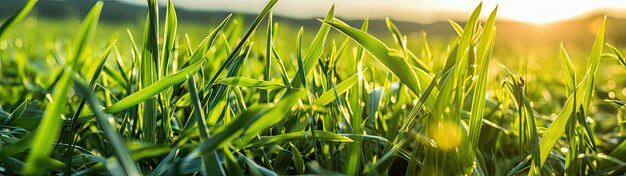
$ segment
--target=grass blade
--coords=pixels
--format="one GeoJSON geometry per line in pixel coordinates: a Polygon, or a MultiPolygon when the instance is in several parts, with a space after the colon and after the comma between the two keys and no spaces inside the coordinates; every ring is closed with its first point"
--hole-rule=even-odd
{"type": "Polygon", "coordinates": [[[12,16],[0,26],[0,41],[1,43],[8,34],[11,28],[16,24],[23,20],[28,14],[38,1],[39,0],[29,0],[21,9],[20,11],[12,16]]]}

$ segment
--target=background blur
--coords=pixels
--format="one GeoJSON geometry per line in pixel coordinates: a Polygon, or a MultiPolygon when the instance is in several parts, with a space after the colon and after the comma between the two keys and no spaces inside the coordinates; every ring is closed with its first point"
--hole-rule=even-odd
{"type": "MultiPolygon", "coordinates": [[[[589,52],[598,26],[603,15],[608,15],[606,36],[607,42],[620,46],[626,45],[626,27],[626,1],[609,0],[591,1],[572,0],[568,1],[559,0],[547,1],[534,0],[518,1],[489,1],[484,1],[483,18],[498,4],[497,38],[494,56],[501,62],[515,62],[521,57],[531,59],[546,59],[558,56],[559,43],[563,41],[573,59],[586,59],[585,53],[589,52]],[[539,57],[530,53],[540,53],[539,57]]],[[[433,43],[434,47],[444,47],[455,34],[447,20],[451,19],[462,24],[469,14],[480,1],[476,0],[440,0],[436,1],[414,0],[394,0],[390,1],[370,0],[351,1],[347,0],[320,1],[298,0],[284,0],[278,2],[274,10],[275,20],[288,28],[296,29],[303,25],[308,30],[316,30],[321,23],[314,18],[322,17],[334,2],[336,6],[336,16],[354,26],[359,26],[364,18],[370,17],[370,32],[379,36],[390,36],[383,19],[388,16],[396,23],[401,31],[409,36],[409,46],[417,44],[422,32],[426,32],[430,38],[443,39],[441,43],[433,43]]],[[[204,0],[174,0],[182,32],[197,32],[202,33],[231,13],[238,15],[246,22],[250,22],[256,13],[262,9],[266,1],[258,0],[238,0],[226,1],[204,0]]],[[[69,23],[54,23],[60,19],[74,20],[77,24],[96,1],[92,0],[69,0],[53,1],[41,0],[31,13],[38,16],[40,22],[51,21],[45,26],[49,30],[60,30],[59,35],[66,33],[72,37],[74,28],[65,28],[69,23]]],[[[128,0],[116,1],[106,0],[100,21],[105,25],[109,24],[111,30],[104,32],[125,34],[125,28],[138,31],[142,28],[147,12],[144,0],[128,0]]],[[[0,19],[4,19],[18,10],[25,1],[17,0],[0,0],[0,19]]],[[[161,0],[158,2],[164,5],[167,1],[161,0]]]]}

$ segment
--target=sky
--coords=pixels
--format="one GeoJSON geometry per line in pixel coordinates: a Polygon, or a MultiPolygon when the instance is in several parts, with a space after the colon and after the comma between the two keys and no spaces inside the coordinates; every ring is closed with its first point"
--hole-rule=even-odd
{"type": "MultiPolygon", "coordinates": [[[[366,17],[377,19],[389,17],[393,20],[422,23],[429,23],[437,21],[454,20],[465,20],[478,3],[483,2],[482,16],[486,17],[498,4],[498,18],[504,19],[535,23],[546,23],[570,19],[594,12],[601,11],[612,17],[621,18],[626,18],[626,0],[486,0],[482,1],[478,0],[279,0],[274,9],[274,14],[295,18],[310,18],[323,17],[333,3],[336,7],[335,16],[346,19],[362,19],[366,17]]],[[[176,7],[194,10],[225,11],[255,13],[260,11],[269,0],[173,0],[176,7]]],[[[145,4],[144,0],[127,0],[136,4],[145,4]]],[[[166,0],[159,0],[163,5],[166,0]]]]}

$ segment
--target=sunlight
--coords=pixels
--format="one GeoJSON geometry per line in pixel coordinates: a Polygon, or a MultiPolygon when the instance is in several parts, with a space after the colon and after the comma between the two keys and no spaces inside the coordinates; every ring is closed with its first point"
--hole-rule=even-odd
{"type": "Polygon", "coordinates": [[[534,23],[546,23],[569,19],[572,18],[583,15],[593,10],[597,6],[596,4],[568,2],[560,0],[549,1],[533,0],[526,1],[500,1],[498,2],[500,9],[501,17],[518,21],[534,23]]]}

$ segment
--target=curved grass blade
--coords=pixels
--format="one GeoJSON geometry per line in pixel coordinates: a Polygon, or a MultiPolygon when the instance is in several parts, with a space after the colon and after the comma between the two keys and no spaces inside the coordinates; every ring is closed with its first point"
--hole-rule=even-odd
{"type": "Polygon", "coordinates": [[[25,110],[28,104],[28,100],[24,100],[7,118],[3,121],[2,125],[7,125],[12,121],[20,117],[21,117],[25,110]]]}
{"type": "Polygon", "coordinates": [[[420,84],[418,77],[413,69],[407,65],[405,60],[398,54],[393,52],[385,45],[379,40],[367,33],[339,22],[323,21],[324,23],[328,24],[339,31],[353,39],[355,41],[391,71],[406,85],[411,89],[414,93],[419,94],[421,89],[420,84]]]}
{"type": "Polygon", "coordinates": [[[134,106],[148,99],[153,97],[159,93],[170,87],[174,85],[182,82],[186,80],[186,75],[194,74],[202,67],[201,62],[190,66],[172,75],[167,76],[156,82],[124,98],[110,106],[105,109],[106,112],[111,113],[119,112],[134,106]]]}
{"type": "Polygon", "coordinates": [[[25,18],[35,5],[38,1],[39,0],[29,0],[22,8],[20,11],[12,16],[0,26],[0,41],[1,43],[4,39],[4,38],[8,33],[13,26],[21,21],[25,18]]]}
{"type": "Polygon", "coordinates": [[[53,95],[53,102],[47,106],[43,117],[35,132],[33,139],[32,146],[30,150],[23,169],[22,174],[27,175],[42,175],[49,166],[42,165],[43,161],[48,160],[53,148],[53,144],[56,140],[61,130],[62,122],[61,116],[63,113],[67,104],[68,93],[72,83],[70,80],[70,73],[66,71],[62,73],[61,79],[57,83],[53,95]]]}

